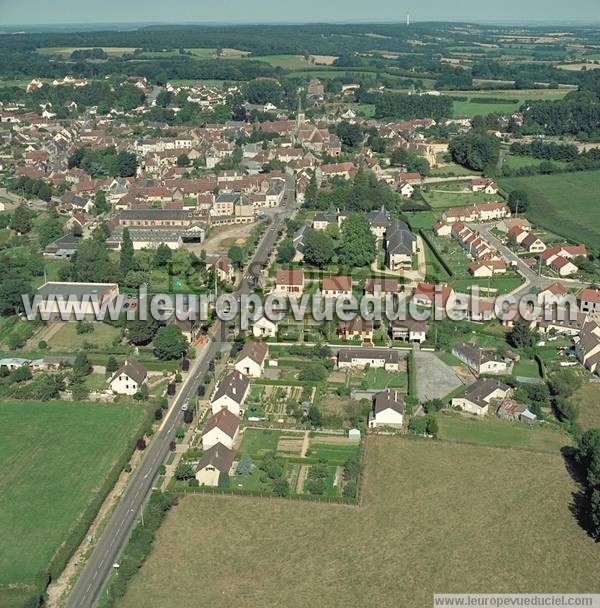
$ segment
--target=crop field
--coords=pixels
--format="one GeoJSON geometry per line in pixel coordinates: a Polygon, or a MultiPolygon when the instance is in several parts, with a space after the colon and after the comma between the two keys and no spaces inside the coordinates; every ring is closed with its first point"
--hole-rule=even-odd
{"type": "Polygon", "coordinates": [[[530,202],[527,217],[534,223],[565,238],[597,248],[600,241],[600,171],[587,171],[583,172],[519,178],[501,178],[501,186],[507,191],[518,189],[528,191],[530,202]]]}
{"type": "MultiPolygon", "coordinates": [[[[80,50],[88,50],[96,47],[42,47],[37,49],[37,53],[44,55],[60,55],[64,57],[70,56],[73,51],[80,50]]],[[[109,57],[116,57],[128,53],[132,53],[136,50],[135,47],[100,47],[109,57]]]]}
{"type": "Polygon", "coordinates": [[[483,203],[497,200],[499,196],[491,196],[480,192],[474,193],[469,189],[465,191],[463,182],[455,182],[449,185],[443,184],[432,184],[427,191],[422,192],[423,197],[430,206],[434,209],[444,209],[454,207],[468,206],[477,203],[483,203]]]}
{"type": "Polygon", "coordinates": [[[204,496],[188,496],[170,514],[158,534],[153,552],[131,584],[119,608],[178,606],[182,608],[197,607],[198,597],[214,608],[274,606],[364,607],[401,606],[420,608],[431,605],[433,592],[590,592],[598,589],[597,545],[582,531],[570,510],[575,485],[560,454],[539,452],[534,458],[526,451],[394,438],[373,438],[369,447],[363,507],[358,508],[298,502],[204,496]],[[236,541],[223,544],[223,534],[236,541]]]}
{"type": "Polygon", "coordinates": [[[15,608],[26,604],[27,600],[43,591],[45,585],[44,574],[55,567],[51,563],[60,548],[74,550],[87,528],[89,519],[82,528],[80,522],[109,489],[105,484],[140,432],[145,415],[141,406],[117,406],[54,402],[46,403],[24,402],[3,402],[0,406],[0,426],[2,433],[0,444],[0,493],[3,498],[0,520],[0,605],[15,608]]]}

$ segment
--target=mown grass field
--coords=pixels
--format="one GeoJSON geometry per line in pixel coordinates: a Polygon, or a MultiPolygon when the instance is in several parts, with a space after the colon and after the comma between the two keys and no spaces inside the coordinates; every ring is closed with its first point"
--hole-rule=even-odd
{"type": "Polygon", "coordinates": [[[77,323],[73,322],[66,322],[49,341],[49,345],[53,350],[60,351],[75,351],[82,348],[84,342],[91,344],[97,347],[110,346],[115,338],[119,337],[120,333],[119,329],[104,323],[93,323],[94,331],[82,334],[77,334],[77,323]]]}
{"type": "Polygon", "coordinates": [[[0,444],[0,493],[3,497],[0,518],[0,606],[18,608],[30,597],[43,591],[44,578],[39,576],[48,570],[51,561],[59,548],[75,530],[79,519],[87,508],[98,498],[103,484],[116,464],[131,446],[141,429],[145,415],[142,406],[120,406],[68,403],[2,402],[0,406],[0,426],[2,433],[0,444]]]}
{"type": "Polygon", "coordinates": [[[583,243],[593,248],[598,248],[600,241],[600,171],[586,171],[573,173],[515,178],[504,178],[500,180],[501,185],[507,192],[518,189],[528,191],[530,202],[527,217],[534,223],[575,242],[583,243]]]}
{"type": "Polygon", "coordinates": [[[309,606],[363,608],[397,606],[420,608],[432,605],[433,592],[590,592],[598,589],[597,545],[582,531],[569,509],[575,487],[559,454],[540,453],[533,456],[526,451],[394,438],[374,438],[370,444],[363,506],[359,508],[256,499],[235,499],[212,496],[187,497],[169,514],[157,537],[152,555],[132,582],[119,608],[196,607],[201,596],[204,604],[217,608],[279,606],[290,608],[309,606]]]}
{"type": "Polygon", "coordinates": [[[594,383],[590,382],[581,387],[578,392],[574,395],[574,401],[579,405],[579,413],[578,422],[585,430],[593,428],[600,428],[600,383],[594,383]]]}
{"type": "Polygon", "coordinates": [[[571,440],[566,434],[553,428],[536,426],[531,428],[524,424],[506,421],[493,416],[489,416],[482,419],[465,415],[445,414],[438,417],[440,432],[440,438],[449,441],[472,443],[489,446],[517,448],[554,453],[558,453],[563,446],[570,444],[571,440]]]}

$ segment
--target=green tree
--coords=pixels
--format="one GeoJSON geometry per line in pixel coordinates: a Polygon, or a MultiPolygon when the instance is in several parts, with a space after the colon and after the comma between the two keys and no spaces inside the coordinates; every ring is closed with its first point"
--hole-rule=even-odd
{"type": "Polygon", "coordinates": [[[110,211],[110,206],[107,200],[105,192],[99,189],[95,194],[94,199],[94,214],[99,215],[110,211]]]}
{"type": "Polygon", "coordinates": [[[527,349],[534,348],[536,341],[536,335],[530,328],[527,322],[519,318],[515,323],[512,329],[507,335],[507,339],[510,345],[516,348],[527,349]]]}
{"type": "Polygon", "coordinates": [[[317,231],[313,229],[307,229],[304,241],[304,258],[307,263],[317,267],[322,267],[327,265],[332,260],[334,253],[334,244],[332,239],[323,232],[317,231]]]}
{"type": "Polygon", "coordinates": [[[10,225],[11,228],[20,234],[26,234],[31,231],[32,225],[33,213],[23,205],[19,205],[13,213],[10,225]]]}
{"type": "Polygon", "coordinates": [[[71,276],[74,281],[85,282],[113,282],[118,274],[116,266],[110,259],[108,250],[104,242],[93,239],[82,241],[76,253],[71,259],[71,276]]]}
{"type": "Polygon", "coordinates": [[[120,256],[120,267],[123,277],[125,277],[129,271],[133,270],[134,264],[134,246],[128,228],[123,228],[120,256]]]}
{"type": "Polygon", "coordinates": [[[55,215],[51,215],[38,223],[36,228],[38,235],[40,245],[43,249],[49,244],[62,236],[62,230],[59,218],[55,215]]]}
{"type": "Polygon", "coordinates": [[[156,249],[153,260],[153,264],[155,268],[161,268],[167,265],[172,257],[172,252],[170,248],[161,242],[156,249]]]}
{"type": "Polygon", "coordinates": [[[112,355],[108,357],[106,365],[106,373],[109,374],[114,374],[114,372],[116,372],[119,367],[117,360],[113,355],[112,355]]]}
{"type": "Polygon", "coordinates": [[[342,240],[341,249],[343,252],[343,260],[346,265],[356,267],[363,267],[368,265],[375,259],[376,253],[375,239],[364,216],[357,213],[349,215],[342,225],[342,240]]]}
{"type": "Polygon", "coordinates": [[[174,475],[175,478],[180,481],[186,481],[190,479],[195,478],[195,473],[194,469],[192,465],[186,462],[180,462],[177,466],[174,475]]]}
{"type": "Polygon", "coordinates": [[[241,459],[237,469],[237,474],[244,476],[249,476],[254,469],[254,464],[250,456],[244,455],[241,459]]]}
{"type": "Polygon", "coordinates": [[[453,161],[459,164],[475,171],[483,171],[494,168],[498,162],[500,150],[500,140],[494,136],[484,135],[473,132],[468,134],[458,136],[449,142],[449,151],[453,161]]]}
{"type": "Polygon", "coordinates": [[[242,248],[236,245],[230,247],[228,252],[228,256],[232,263],[235,267],[240,268],[242,265],[244,257],[242,248]]]}
{"type": "Polygon", "coordinates": [[[158,323],[153,319],[151,318],[146,320],[141,320],[137,319],[130,322],[127,326],[127,335],[129,342],[137,346],[149,344],[153,339],[159,328],[158,323]]]}
{"type": "Polygon", "coordinates": [[[182,154],[178,156],[177,161],[177,166],[180,167],[189,167],[191,163],[189,156],[186,154],[182,154]]]}
{"type": "Polygon", "coordinates": [[[508,205],[512,213],[522,213],[526,212],[529,206],[529,196],[527,191],[521,190],[514,190],[509,193],[508,201],[508,205]]]}
{"type": "Polygon", "coordinates": [[[153,342],[155,355],[162,360],[168,360],[179,359],[187,353],[189,346],[187,340],[183,335],[180,328],[174,325],[161,327],[156,334],[153,342]]]}
{"type": "Polygon", "coordinates": [[[92,373],[93,369],[91,364],[85,352],[79,351],[76,355],[75,360],[73,364],[73,376],[80,379],[92,373]]]}
{"type": "Polygon", "coordinates": [[[284,238],[281,242],[278,248],[277,253],[277,262],[281,264],[286,264],[292,261],[295,255],[295,250],[293,242],[290,238],[284,238]]]}
{"type": "Polygon", "coordinates": [[[305,194],[304,205],[309,208],[317,208],[318,204],[318,186],[316,174],[313,170],[309,182],[306,188],[305,194]]]}

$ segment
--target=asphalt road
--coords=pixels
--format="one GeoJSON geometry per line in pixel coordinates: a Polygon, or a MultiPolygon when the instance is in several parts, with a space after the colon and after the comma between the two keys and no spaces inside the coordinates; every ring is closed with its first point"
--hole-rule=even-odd
{"type": "MultiPolygon", "coordinates": [[[[199,386],[208,370],[209,364],[219,350],[223,349],[226,343],[227,333],[225,325],[218,320],[214,326],[213,339],[194,362],[165,420],[145,451],[140,464],[130,480],[122,496],[99,538],[66,602],[66,608],[93,608],[123,549],[149,495],[160,467],[168,455],[170,442],[175,439],[176,430],[183,420],[181,406],[195,395],[199,386]]],[[[293,213],[295,205],[295,184],[293,176],[288,176],[284,203],[280,212],[275,217],[261,240],[238,288],[236,294],[249,293],[277,243],[280,229],[284,226],[285,219],[293,213]]]]}

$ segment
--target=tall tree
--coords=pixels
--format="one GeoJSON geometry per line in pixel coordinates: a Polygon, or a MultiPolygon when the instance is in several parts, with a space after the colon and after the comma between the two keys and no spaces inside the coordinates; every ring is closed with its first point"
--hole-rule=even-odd
{"type": "Polygon", "coordinates": [[[371,232],[366,218],[362,215],[356,213],[349,216],[342,225],[342,238],[341,251],[343,251],[343,260],[346,265],[357,267],[363,267],[368,265],[374,260],[376,255],[375,238],[371,232]]]}
{"type": "Polygon", "coordinates": [[[124,228],[122,235],[122,240],[120,254],[120,268],[123,276],[126,276],[129,271],[133,269],[134,265],[134,247],[128,228],[124,228]]]}
{"type": "Polygon", "coordinates": [[[334,244],[332,239],[324,233],[313,229],[308,229],[304,239],[304,257],[305,261],[314,266],[321,267],[325,266],[332,260],[334,253],[334,244]]]}
{"type": "Polygon", "coordinates": [[[32,223],[33,213],[23,205],[19,205],[16,209],[12,217],[10,227],[17,232],[21,234],[26,234],[30,232],[32,227],[32,223]]]}

